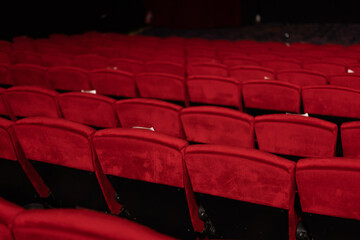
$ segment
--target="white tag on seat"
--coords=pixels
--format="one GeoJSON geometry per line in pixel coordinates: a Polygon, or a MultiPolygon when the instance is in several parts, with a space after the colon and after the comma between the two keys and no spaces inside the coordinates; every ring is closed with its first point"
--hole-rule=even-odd
{"type": "Polygon", "coordinates": [[[153,131],[155,131],[154,127],[148,128],[146,127],[134,126],[131,128],[143,129],[153,131]]]}
{"type": "Polygon", "coordinates": [[[84,93],[96,94],[96,90],[83,90],[82,88],[81,92],[84,93]]]}
{"type": "Polygon", "coordinates": [[[300,116],[309,117],[309,114],[307,113],[302,114],[290,113],[284,113],[287,114],[296,115],[300,116]]]}
{"type": "Polygon", "coordinates": [[[349,70],[348,68],[347,73],[354,73],[356,72],[350,69],[349,70]]]}

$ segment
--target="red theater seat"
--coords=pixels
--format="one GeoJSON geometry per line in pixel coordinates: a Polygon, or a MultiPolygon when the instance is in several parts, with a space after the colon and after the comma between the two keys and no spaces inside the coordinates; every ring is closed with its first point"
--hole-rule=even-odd
{"type": "Polygon", "coordinates": [[[12,65],[13,64],[32,64],[36,65],[41,66],[43,65],[41,57],[41,54],[31,51],[13,51],[10,56],[12,65]]]}
{"type": "Polygon", "coordinates": [[[212,76],[227,77],[228,75],[228,73],[227,66],[222,64],[214,63],[191,63],[193,64],[189,64],[187,68],[187,72],[188,76],[201,75],[212,76]]]}
{"type": "Polygon", "coordinates": [[[275,76],[273,70],[266,68],[258,66],[234,66],[229,68],[229,75],[239,81],[240,83],[244,81],[252,80],[273,79],[274,79],[275,76]]]}
{"type": "Polygon", "coordinates": [[[6,104],[8,105],[10,115],[13,120],[17,120],[19,118],[27,117],[44,116],[53,118],[57,118],[62,117],[57,103],[56,97],[58,93],[52,90],[31,86],[16,86],[8,89],[2,93],[6,104]]]}
{"type": "Polygon", "coordinates": [[[9,53],[0,51],[0,64],[11,64],[11,61],[9,53]]]}
{"type": "Polygon", "coordinates": [[[358,74],[345,74],[341,75],[332,75],[328,77],[329,83],[329,84],[333,85],[346,87],[360,90],[360,75],[358,74]]]}
{"type": "Polygon", "coordinates": [[[50,83],[47,81],[46,74],[47,69],[43,67],[35,65],[27,64],[16,64],[9,67],[10,73],[11,82],[13,82],[15,86],[16,85],[20,85],[37,86],[41,87],[50,88],[50,83]]]}
{"type": "Polygon", "coordinates": [[[135,82],[133,74],[127,72],[115,70],[107,69],[102,70],[94,70],[89,72],[88,75],[92,88],[99,94],[107,95],[119,97],[137,97],[137,91],[135,82]]]}
{"type": "Polygon", "coordinates": [[[198,201],[201,207],[199,213],[203,221],[207,223],[209,238],[224,239],[274,239],[295,240],[296,215],[294,210],[295,186],[295,163],[291,161],[258,150],[215,145],[193,145],[186,148],[185,155],[185,161],[188,169],[191,182],[198,201]]]}
{"type": "Polygon", "coordinates": [[[240,87],[238,81],[232,78],[225,77],[221,77],[206,75],[195,75],[187,78],[187,85],[190,102],[193,103],[209,104],[235,107],[241,110],[242,109],[241,94],[240,87]]]}
{"type": "Polygon", "coordinates": [[[285,82],[274,80],[253,80],[251,81],[246,81],[242,83],[242,92],[244,104],[245,108],[249,109],[257,109],[287,112],[300,113],[301,105],[301,90],[299,86],[285,82]]]}
{"type": "MultiPolygon", "coordinates": [[[[126,240],[141,240],[145,239],[150,240],[169,240],[174,238],[163,235],[143,226],[128,220],[98,212],[82,209],[49,209],[45,210],[30,210],[22,212],[15,220],[12,225],[11,229],[16,240],[46,239],[61,240],[126,240]]],[[[20,210],[16,210],[15,212],[20,212],[20,210]]]]}
{"type": "Polygon", "coordinates": [[[96,132],[93,141],[100,163],[105,174],[109,176],[109,179],[114,187],[119,200],[123,205],[123,213],[128,213],[128,217],[164,233],[183,239],[191,239],[194,237],[193,232],[193,227],[191,222],[190,211],[197,217],[197,210],[192,193],[184,166],[183,157],[184,148],[189,144],[186,141],[147,130],[139,129],[119,129],[107,129],[96,132]]]}
{"type": "Polygon", "coordinates": [[[337,138],[337,128],[336,124],[315,118],[288,114],[275,114],[271,115],[256,116],[255,120],[255,132],[257,137],[258,145],[260,150],[278,154],[302,157],[331,157],[335,155],[336,142],[337,138]]]}
{"type": "Polygon", "coordinates": [[[296,172],[296,178],[301,207],[303,212],[301,217],[304,224],[307,228],[308,234],[310,234],[310,239],[327,239],[331,240],[340,239],[348,240],[356,238],[360,224],[360,196],[356,191],[360,186],[360,163],[358,159],[352,158],[323,158],[321,159],[302,159],[297,163],[296,172]]]}
{"type": "Polygon", "coordinates": [[[41,117],[35,117],[33,118],[27,118],[17,121],[14,128],[17,137],[26,157],[33,165],[51,191],[51,200],[49,200],[51,206],[64,208],[75,207],[82,207],[104,211],[108,209],[106,203],[107,202],[112,213],[119,213],[114,197],[114,192],[110,184],[102,173],[91,143],[91,138],[96,130],[81,124],[62,119],[56,119],[41,117]]]}
{"type": "Polygon", "coordinates": [[[252,65],[259,66],[260,64],[261,63],[254,58],[247,57],[243,57],[233,56],[223,57],[223,64],[227,65],[228,66],[246,65],[252,65]]]}
{"type": "Polygon", "coordinates": [[[358,63],[358,59],[354,57],[338,56],[328,56],[330,57],[325,57],[322,59],[323,61],[332,63],[339,64],[347,66],[347,65],[356,64],[358,63]]]}
{"type": "Polygon", "coordinates": [[[12,52],[12,43],[4,40],[0,40],[0,51],[8,53],[12,52]]]}
{"type": "Polygon", "coordinates": [[[43,65],[47,67],[64,66],[73,66],[72,60],[70,56],[68,55],[56,53],[45,53],[41,56],[43,64],[43,65]]]}
{"type": "Polygon", "coordinates": [[[2,97],[4,91],[6,90],[2,88],[0,88],[0,116],[9,116],[9,113],[8,108],[3,99],[3,95],[2,97]]]}
{"type": "Polygon", "coordinates": [[[115,105],[116,112],[119,119],[122,127],[127,128],[137,127],[152,128],[157,132],[171,136],[180,138],[184,138],[184,134],[181,122],[180,121],[180,111],[182,107],[174,104],[162,101],[151,99],[140,99],[130,99],[117,101],[115,105]]]}
{"type": "Polygon", "coordinates": [[[263,66],[274,70],[275,71],[283,70],[288,69],[301,69],[302,67],[301,63],[297,61],[288,59],[281,59],[277,60],[272,60],[262,61],[261,64],[263,66]]]}
{"type": "Polygon", "coordinates": [[[345,157],[357,158],[360,157],[360,143],[359,139],[360,129],[360,122],[356,121],[352,122],[347,122],[342,124],[341,127],[341,140],[344,158],[345,157]]]}
{"type": "Polygon", "coordinates": [[[207,143],[243,147],[254,148],[254,118],[247,114],[235,110],[224,108],[209,106],[200,106],[198,107],[194,107],[184,108],[181,112],[181,119],[187,141],[199,143],[207,143]]]}
{"type": "Polygon", "coordinates": [[[308,70],[320,72],[326,75],[338,74],[342,74],[346,73],[346,65],[342,65],[337,63],[326,62],[322,61],[317,61],[319,62],[312,62],[304,63],[303,66],[304,69],[308,69],[308,70]]]}
{"type": "Polygon", "coordinates": [[[173,49],[166,50],[168,49],[164,48],[160,48],[162,49],[158,49],[157,53],[152,56],[151,61],[164,61],[179,64],[183,66],[185,64],[185,60],[184,53],[180,53],[182,52],[177,53],[174,51],[176,49],[180,51],[182,50],[177,48],[173,49]],[[173,52],[175,53],[172,53],[173,52]]]}
{"type": "Polygon", "coordinates": [[[145,67],[143,62],[138,60],[126,58],[114,58],[109,60],[109,66],[113,68],[115,70],[120,70],[129,72],[134,74],[141,73],[145,71],[145,67]]]}
{"type": "Polygon", "coordinates": [[[114,128],[119,126],[118,121],[115,112],[114,108],[115,100],[111,98],[104,96],[87,93],[73,92],[69,93],[64,93],[59,95],[58,99],[62,114],[65,119],[80,123],[94,127],[99,128],[114,128]]]}
{"type": "Polygon", "coordinates": [[[187,104],[187,94],[186,90],[184,77],[181,77],[176,75],[156,73],[144,73],[136,75],[136,83],[138,87],[139,91],[141,97],[150,98],[154,98],[172,101],[186,102],[184,103],[187,104]]]}
{"type": "Polygon", "coordinates": [[[359,90],[337,86],[325,85],[320,85],[316,86],[310,86],[302,88],[302,99],[304,108],[304,112],[311,114],[318,115],[351,118],[360,118],[360,90],[359,90]]]}
{"type": "Polygon", "coordinates": [[[73,61],[73,65],[77,67],[79,67],[88,70],[102,69],[106,69],[108,66],[108,62],[107,58],[96,55],[89,54],[85,54],[83,55],[79,55],[74,57],[73,61]]]}
{"type": "Polygon", "coordinates": [[[188,65],[197,64],[204,64],[208,63],[211,64],[221,64],[221,60],[216,58],[210,57],[188,56],[186,60],[188,65]]]}
{"type": "Polygon", "coordinates": [[[316,85],[322,85],[328,84],[327,79],[327,78],[324,74],[317,72],[306,70],[302,70],[298,69],[300,70],[286,70],[277,72],[276,77],[279,80],[284,81],[301,86],[316,85]]]}
{"type": "Polygon", "coordinates": [[[13,236],[12,229],[10,229],[14,220],[18,215],[24,211],[24,209],[23,208],[5,200],[1,198],[0,199],[0,239],[3,240],[14,240],[13,236]]]}
{"type": "Polygon", "coordinates": [[[9,66],[5,64],[1,64],[0,62],[0,84],[3,85],[14,85],[14,83],[12,79],[11,77],[10,79],[10,75],[9,66]]]}
{"type": "Polygon", "coordinates": [[[90,82],[87,75],[87,71],[80,68],[68,66],[60,66],[54,67],[49,68],[47,72],[46,77],[51,86],[50,88],[65,91],[72,91],[89,90],[91,89],[90,82]]]}
{"type": "Polygon", "coordinates": [[[167,61],[150,61],[145,63],[145,70],[146,72],[157,73],[163,73],[167,74],[178,75],[184,77],[185,77],[185,69],[184,65],[167,61]]]}

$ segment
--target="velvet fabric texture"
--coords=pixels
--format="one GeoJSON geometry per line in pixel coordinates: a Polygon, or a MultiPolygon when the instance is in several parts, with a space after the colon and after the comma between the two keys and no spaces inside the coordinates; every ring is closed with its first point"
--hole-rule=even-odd
{"type": "Polygon", "coordinates": [[[73,58],[73,64],[74,66],[82,68],[88,70],[102,69],[106,69],[108,66],[108,62],[107,58],[96,55],[90,54],[85,54],[81,55],[78,55],[73,58]]]}
{"type": "Polygon", "coordinates": [[[346,73],[346,67],[343,65],[338,64],[334,63],[328,63],[324,61],[317,61],[319,62],[314,62],[304,63],[302,68],[314,71],[320,72],[326,75],[338,74],[342,74],[346,73]]]}
{"type": "Polygon", "coordinates": [[[257,66],[234,66],[229,68],[229,75],[239,81],[240,83],[245,81],[252,80],[273,79],[274,79],[275,76],[273,70],[268,68],[257,66]]]}
{"type": "Polygon", "coordinates": [[[1,198],[0,199],[0,240],[12,240],[14,239],[11,231],[10,228],[14,219],[22,212],[24,211],[24,209],[1,198]]]}
{"type": "Polygon", "coordinates": [[[15,84],[14,83],[12,78],[10,78],[10,72],[8,68],[9,68],[9,66],[5,64],[1,64],[0,62],[0,84],[11,85],[15,84]]]}
{"type": "Polygon", "coordinates": [[[218,58],[214,57],[195,56],[187,56],[186,58],[188,66],[189,65],[201,63],[219,64],[223,63],[218,58]]]}
{"type": "Polygon", "coordinates": [[[0,88],[0,115],[3,116],[7,116],[9,115],[7,107],[5,104],[4,99],[3,101],[3,97],[2,95],[5,90],[6,89],[0,88]]]}
{"type": "Polygon", "coordinates": [[[10,88],[3,92],[3,97],[9,109],[10,116],[13,120],[17,120],[18,117],[25,117],[44,116],[48,117],[57,118],[61,117],[61,115],[57,102],[56,98],[58,93],[52,90],[42,88],[34,86],[16,86],[10,88]]]}
{"type": "Polygon", "coordinates": [[[155,98],[173,101],[179,101],[186,102],[187,98],[187,94],[186,89],[185,82],[184,78],[179,76],[175,75],[156,73],[145,73],[136,75],[136,83],[138,87],[139,91],[141,97],[150,98],[155,98]]]}
{"type": "Polygon", "coordinates": [[[297,185],[302,209],[305,212],[330,216],[351,219],[360,220],[360,197],[357,190],[360,186],[360,163],[358,159],[352,158],[325,158],[321,159],[302,159],[297,163],[296,174],[297,185]]]}
{"type": "Polygon", "coordinates": [[[304,112],[311,114],[330,116],[352,118],[360,118],[360,90],[359,90],[337,86],[323,85],[316,86],[310,86],[302,88],[302,97],[304,109],[304,112]]]}
{"type": "Polygon", "coordinates": [[[65,119],[100,128],[114,128],[119,126],[118,120],[116,116],[114,108],[115,100],[111,98],[104,96],[91,94],[89,93],[72,92],[70,93],[63,93],[58,96],[58,100],[63,116],[65,119]]]}
{"type": "Polygon", "coordinates": [[[210,145],[193,145],[186,148],[185,153],[185,160],[189,173],[190,178],[194,191],[202,193],[242,201],[273,207],[285,209],[289,211],[289,231],[290,239],[295,239],[296,216],[294,210],[295,186],[295,162],[281,158],[271,154],[252,149],[240,148],[235,148],[226,146],[210,145]]]}
{"type": "Polygon", "coordinates": [[[11,80],[15,85],[22,85],[37,86],[46,88],[50,88],[50,83],[47,81],[46,76],[46,68],[40,66],[27,64],[14,64],[9,67],[11,80]]]}
{"type": "Polygon", "coordinates": [[[302,67],[301,63],[298,61],[293,60],[289,59],[285,59],[281,60],[280,59],[278,60],[272,60],[262,61],[261,64],[263,66],[274,70],[275,71],[283,70],[288,69],[301,69],[302,67]]]}
{"type": "Polygon", "coordinates": [[[195,63],[188,65],[187,70],[187,72],[188,76],[201,75],[224,77],[228,77],[228,73],[227,66],[225,65],[214,63],[195,63]]]}
{"type": "Polygon", "coordinates": [[[50,239],[57,240],[125,240],[141,240],[145,239],[150,240],[169,240],[173,238],[158,233],[151,229],[125,219],[98,212],[82,209],[49,209],[45,210],[28,210],[21,213],[15,219],[11,229],[16,240],[31,240],[29,239],[46,240],[50,239]]]}
{"type": "Polygon", "coordinates": [[[148,72],[159,73],[163,73],[181,76],[181,77],[185,77],[185,68],[183,64],[175,63],[168,61],[150,61],[146,63],[145,64],[145,71],[148,72]]]}
{"type": "Polygon", "coordinates": [[[66,66],[73,66],[72,59],[68,56],[62,55],[64,54],[52,53],[46,53],[42,54],[42,59],[43,65],[47,67],[66,66]]]}
{"type": "Polygon", "coordinates": [[[124,58],[114,58],[109,60],[109,65],[113,67],[116,70],[120,70],[129,72],[135,74],[144,72],[144,67],[145,69],[143,62],[139,61],[139,60],[124,58]]]}
{"type": "Polygon", "coordinates": [[[257,116],[255,119],[255,131],[258,142],[259,148],[261,150],[274,153],[302,157],[331,157],[335,155],[337,135],[337,125],[320,119],[295,115],[285,114],[273,114],[269,115],[257,116]]]}
{"type": "Polygon", "coordinates": [[[346,87],[355,89],[360,90],[360,75],[358,74],[344,74],[342,75],[333,75],[328,77],[329,83],[329,84],[333,85],[346,87]]]}
{"type": "Polygon", "coordinates": [[[345,157],[355,158],[360,157],[360,143],[359,139],[360,129],[360,122],[358,121],[353,121],[355,122],[351,122],[343,123],[341,126],[341,140],[344,158],[345,157]]]}
{"type": "Polygon", "coordinates": [[[270,110],[288,112],[300,113],[301,105],[301,90],[299,86],[292,84],[275,80],[250,80],[242,83],[242,90],[243,100],[245,108],[249,108],[270,110]]]}
{"type": "Polygon", "coordinates": [[[150,99],[139,98],[137,99],[130,99],[117,101],[115,105],[116,112],[119,119],[122,127],[125,128],[139,127],[154,128],[155,132],[157,132],[171,136],[180,138],[184,138],[184,133],[180,119],[180,112],[182,108],[181,106],[158,100],[150,99]]]}
{"type": "Polygon", "coordinates": [[[122,97],[137,97],[137,92],[133,74],[117,70],[103,69],[105,70],[95,70],[88,73],[88,77],[89,77],[92,88],[96,90],[100,94],[115,96],[122,97]]]}
{"type": "Polygon", "coordinates": [[[2,159],[6,159],[10,160],[17,161],[17,158],[12,140],[9,132],[8,132],[10,127],[14,124],[13,122],[2,118],[0,118],[0,158],[2,159]]]}
{"type": "Polygon", "coordinates": [[[41,56],[39,53],[31,51],[24,51],[19,50],[11,52],[10,57],[12,65],[13,64],[32,64],[42,66],[42,61],[41,56]]]}
{"type": "Polygon", "coordinates": [[[196,103],[211,104],[221,105],[228,106],[233,106],[238,108],[242,111],[241,93],[238,81],[232,78],[211,76],[209,75],[195,75],[197,76],[192,76],[187,79],[187,86],[190,102],[196,103]]]}
{"type": "MultiPolygon", "coordinates": [[[[180,76],[184,76],[185,70],[184,66],[185,64],[185,59],[184,50],[182,50],[176,47],[170,47],[164,46],[160,49],[158,49],[158,53],[152,56],[152,61],[169,62],[178,64],[182,66],[182,70],[181,70],[183,74],[180,76]]],[[[177,68],[178,69],[177,71],[181,69],[177,68]]],[[[169,73],[172,74],[174,73],[169,73]]]]}
{"type": "MultiPolygon", "coordinates": [[[[322,61],[334,63],[342,65],[347,66],[347,65],[356,64],[358,63],[358,59],[354,57],[340,56],[328,56],[321,59],[324,60],[322,61]]],[[[343,51],[344,51],[344,49],[340,50],[343,51]]]]}
{"type": "Polygon", "coordinates": [[[254,58],[246,57],[239,57],[235,55],[236,56],[225,56],[223,59],[223,63],[228,66],[246,65],[248,65],[259,66],[260,64],[261,63],[254,58]]]}
{"type": "Polygon", "coordinates": [[[254,118],[246,113],[242,113],[238,111],[230,109],[210,106],[201,106],[197,107],[191,107],[182,109],[181,114],[181,119],[184,129],[187,141],[201,143],[207,143],[242,147],[253,148],[254,146],[254,118]]]}
{"type": "Polygon", "coordinates": [[[327,77],[323,74],[319,72],[312,71],[303,69],[302,70],[298,69],[300,70],[286,70],[277,72],[276,77],[279,80],[288,82],[299,86],[318,85],[328,84],[327,79],[327,77]]]}
{"type": "Polygon", "coordinates": [[[67,66],[60,66],[58,67],[53,67],[49,68],[46,75],[47,79],[50,84],[52,89],[65,90],[70,91],[91,90],[90,82],[87,76],[87,71],[80,68],[67,66]]]}

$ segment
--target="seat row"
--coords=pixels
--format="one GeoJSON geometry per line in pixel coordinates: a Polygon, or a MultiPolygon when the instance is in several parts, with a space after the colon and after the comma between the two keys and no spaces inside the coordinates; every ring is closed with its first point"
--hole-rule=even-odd
{"type": "Polygon", "coordinates": [[[57,240],[71,239],[94,240],[110,240],[131,239],[136,240],[149,239],[154,240],[173,239],[145,227],[129,221],[101,213],[93,211],[81,209],[49,209],[27,210],[1,198],[0,201],[0,233],[1,239],[8,240],[52,239],[57,240]]]}
{"type": "MultiPolygon", "coordinates": [[[[15,123],[0,118],[1,128],[0,132],[1,196],[20,205],[39,203],[47,207],[64,208],[79,207],[107,211],[151,227],[161,232],[183,239],[193,239],[200,237],[243,239],[295,239],[296,230],[302,234],[310,234],[316,239],[350,239],[356,231],[360,214],[359,197],[355,190],[360,176],[360,162],[355,158],[321,158],[301,159],[297,163],[259,150],[217,145],[189,145],[186,141],[144,129],[107,129],[96,131],[89,127],[62,119],[54,119],[42,117],[21,119],[15,123]],[[302,212],[296,208],[295,200],[296,190],[297,185],[302,212]],[[308,232],[297,225],[301,216],[308,232]],[[340,225],[343,221],[351,221],[352,225],[340,225]],[[349,230],[344,234],[343,230],[344,226],[349,230]],[[334,224],[337,228],[328,228],[334,224]]],[[[288,146],[292,139],[303,139],[298,133],[289,128],[294,122],[285,124],[285,130],[289,131],[288,146]]],[[[315,139],[306,146],[321,152],[329,142],[318,146],[315,139]]],[[[259,123],[261,131],[265,131],[268,120],[259,123]]],[[[314,131],[321,132],[310,127],[307,133],[314,131]]],[[[270,129],[277,125],[270,122],[270,129]]],[[[323,122],[323,129],[329,127],[323,122]]]]}

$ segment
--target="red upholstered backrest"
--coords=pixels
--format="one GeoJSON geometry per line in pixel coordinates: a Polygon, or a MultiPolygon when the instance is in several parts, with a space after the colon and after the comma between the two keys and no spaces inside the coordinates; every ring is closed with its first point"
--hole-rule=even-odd
{"type": "Polygon", "coordinates": [[[133,59],[123,58],[114,58],[109,60],[109,66],[113,67],[116,70],[120,70],[125,71],[136,74],[144,72],[144,63],[141,61],[133,59]]]}
{"type": "Polygon", "coordinates": [[[299,86],[292,84],[275,80],[254,80],[250,81],[242,82],[242,92],[245,108],[250,108],[270,110],[290,112],[300,113],[301,103],[301,90],[299,86]]]}
{"type": "Polygon", "coordinates": [[[277,71],[287,69],[298,69],[302,68],[302,65],[298,61],[287,59],[281,59],[277,60],[269,60],[261,62],[261,65],[268,68],[272,69],[275,71],[277,71]]]}
{"type": "Polygon", "coordinates": [[[277,72],[276,77],[277,79],[301,86],[327,84],[327,79],[325,75],[321,73],[307,70],[283,70],[285,71],[281,71],[277,72]]]}
{"type": "Polygon", "coordinates": [[[141,240],[145,239],[150,240],[170,240],[171,238],[156,232],[151,229],[125,219],[103,213],[82,209],[49,209],[45,210],[29,210],[22,213],[15,220],[12,229],[16,240],[42,239],[65,240],[63,239],[72,240],[141,240]]]}
{"type": "Polygon", "coordinates": [[[11,61],[9,53],[5,52],[4,52],[0,50],[0,63],[3,64],[11,64],[11,61]]]}
{"type": "Polygon", "coordinates": [[[16,217],[24,211],[24,209],[23,208],[5,200],[1,198],[0,199],[0,239],[3,240],[12,240],[14,239],[10,228],[13,221],[16,217]]]}
{"type": "Polygon", "coordinates": [[[9,67],[11,80],[14,84],[15,85],[22,85],[37,86],[41,87],[50,88],[50,85],[46,78],[46,68],[40,66],[27,64],[16,64],[9,67]]]}
{"type": "Polygon", "coordinates": [[[254,118],[247,114],[234,110],[225,108],[208,106],[202,106],[198,107],[194,107],[184,108],[181,112],[181,118],[187,140],[191,142],[206,143],[252,148],[254,147],[254,118]]]}
{"type": "Polygon", "coordinates": [[[8,41],[2,40],[0,40],[0,51],[4,52],[9,53],[12,51],[12,43],[8,41]]]}
{"type": "Polygon", "coordinates": [[[336,56],[330,56],[322,58],[322,60],[328,62],[337,64],[346,65],[354,64],[358,63],[358,59],[354,57],[336,56]]]}
{"type": "Polygon", "coordinates": [[[26,117],[43,116],[56,118],[61,116],[58,105],[56,99],[58,93],[52,90],[42,88],[33,86],[16,86],[10,88],[3,92],[3,97],[9,108],[11,116],[14,120],[18,117],[26,117]]]}
{"type": "Polygon", "coordinates": [[[10,85],[14,85],[13,79],[11,78],[10,77],[10,72],[8,68],[9,68],[9,66],[5,64],[1,64],[0,62],[0,84],[10,85]]]}
{"type": "Polygon", "coordinates": [[[216,63],[191,63],[193,64],[189,64],[187,68],[187,72],[188,76],[198,75],[217,76],[222,77],[226,77],[228,76],[228,72],[227,67],[228,66],[216,63]]]}
{"type": "Polygon", "coordinates": [[[96,55],[88,54],[82,54],[84,55],[79,55],[74,57],[73,61],[73,65],[77,67],[79,67],[88,70],[100,69],[104,69],[108,67],[108,62],[107,58],[96,55]]]}
{"type": "Polygon", "coordinates": [[[186,148],[185,155],[185,159],[191,181],[194,191],[237,200],[289,210],[293,207],[292,205],[295,194],[295,162],[290,161],[267,153],[252,149],[240,148],[235,148],[226,146],[210,145],[193,145],[186,148]]]}
{"type": "Polygon", "coordinates": [[[56,119],[41,117],[35,117],[33,118],[27,118],[17,121],[14,127],[16,135],[27,159],[53,164],[92,172],[94,171],[93,162],[93,154],[90,141],[90,137],[96,131],[89,127],[63,119],[56,119]]]}
{"type": "Polygon", "coordinates": [[[297,163],[296,174],[297,185],[302,209],[304,212],[351,219],[360,220],[360,196],[357,191],[360,187],[360,164],[359,159],[351,158],[326,158],[324,159],[302,159],[297,163]]]}
{"type": "Polygon", "coordinates": [[[186,61],[187,59],[187,64],[190,65],[200,63],[205,64],[203,63],[208,63],[212,64],[213,63],[217,64],[221,64],[221,63],[220,59],[213,57],[196,56],[187,56],[186,61]]]}
{"type": "Polygon", "coordinates": [[[57,53],[45,53],[43,54],[42,55],[42,59],[44,66],[50,67],[61,66],[71,66],[73,65],[72,60],[70,56],[57,53]]]}
{"type": "Polygon", "coordinates": [[[117,70],[104,69],[102,70],[94,70],[88,73],[88,77],[89,77],[92,88],[96,90],[96,92],[100,94],[116,96],[131,97],[135,97],[137,96],[135,80],[133,74],[117,70]]]}
{"type": "Polygon", "coordinates": [[[192,76],[187,79],[187,83],[188,91],[190,102],[199,103],[212,104],[237,107],[241,109],[242,108],[241,97],[241,93],[238,81],[232,78],[224,77],[219,77],[207,75],[195,75],[197,76],[192,76]]]}
{"type": "Polygon", "coordinates": [[[145,70],[146,72],[161,73],[171,74],[180,76],[184,77],[185,75],[185,68],[183,64],[175,63],[168,61],[150,61],[145,64],[145,70]]]}
{"type": "Polygon", "coordinates": [[[0,115],[7,116],[9,115],[7,107],[5,104],[4,99],[3,101],[3,96],[2,96],[4,91],[6,90],[2,88],[0,88],[0,115]]]}
{"type": "Polygon", "coordinates": [[[90,90],[91,88],[89,80],[87,76],[87,71],[84,70],[80,68],[68,66],[58,66],[56,67],[52,67],[48,69],[47,74],[46,76],[51,85],[52,89],[66,90],[71,91],[90,90]]]}
{"type": "Polygon", "coordinates": [[[259,63],[255,58],[245,57],[229,56],[225,56],[223,59],[223,63],[226,65],[230,66],[243,65],[256,65],[256,66],[260,65],[260,61],[259,63]]]}
{"type": "Polygon", "coordinates": [[[328,77],[329,83],[329,84],[333,85],[340,86],[357,89],[360,90],[360,75],[356,74],[343,74],[341,75],[332,75],[328,77]]]}
{"type": "Polygon", "coordinates": [[[32,64],[42,66],[42,63],[41,54],[38,53],[33,51],[13,51],[10,55],[12,65],[13,64],[32,64]]]}
{"type": "Polygon", "coordinates": [[[105,128],[114,128],[118,126],[118,121],[115,113],[114,106],[115,100],[111,98],[104,96],[87,93],[72,92],[70,93],[64,93],[59,95],[58,99],[61,111],[65,119],[96,127],[105,128]]]}
{"type": "Polygon", "coordinates": [[[263,115],[255,118],[255,131],[257,138],[260,151],[261,150],[274,153],[288,155],[304,157],[330,157],[335,155],[336,142],[337,136],[337,128],[336,124],[315,118],[286,114],[274,114],[270,115],[263,115]]]}
{"type": "Polygon", "coordinates": [[[346,73],[346,69],[345,65],[321,61],[317,62],[309,63],[304,63],[303,65],[304,69],[312,70],[313,71],[317,71],[322,73],[326,75],[338,74],[342,74],[346,73]]]}
{"type": "Polygon", "coordinates": [[[240,82],[251,80],[272,79],[274,79],[274,73],[271,69],[258,66],[234,66],[229,68],[229,72],[230,76],[234,78],[240,82]]]}
{"type": "Polygon", "coordinates": [[[151,99],[135,99],[121,100],[116,102],[115,107],[117,115],[122,127],[128,128],[137,127],[144,127],[149,128],[153,127],[155,131],[164,134],[180,138],[184,138],[183,128],[180,119],[180,111],[182,107],[174,104],[162,101],[151,99]]]}
{"type": "Polygon", "coordinates": [[[320,85],[318,86],[310,86],[302,88],[302,101],[303,99],[304,112],[312,114],[331,116],[353,118],[360,118],[360,90],[356,90],[354,89],[337,86],[325,85],[320,85]]]}
{"type": "Polygon", "coordinates": [[[7,120],[3,118],[0,118],[0,158],[3,159],[12,160],[16,161],[17,157],[13,142],[12,143],[13,140],[9,132],[9,128],[14,124],[14,122],[7,120]]]}
{"type": "Polygon", "coordinates": [[[352,158],[360,157],[360,140],[359,136],[360,132],[360,121],[354,121],[356,122],[351,122],[343,123],[341,126],[341,138],[343,153],[344,157],[354,157],[352,158]]]}
{"type": "MultiPolygon", "coordinates": [[[[184,69],[185,60],[184,51],[184,50],[180,49],[182,48],[177,46],[175,48],[173,47],[170,48],[165,46],[160,49],[158,49],[158,52],[154,55],[152,57],[152,61],[165,61],[182,65],[184,69]]],[[[185,71],[185,69],[181,70],[184,71],[185,71]]]]}
{"type": "Polygon", "coordinates": [[[141,97],[155,98],[162,99],[177,101],[185,101],[186,97],[185,82],[184,78],[176,75],[156,73],[145,73],[136,75],[136,83],[138,87],[139,91],[141,97]]]}
{"type": "Polygon", "coordinates": [[[183,167],[182,163],[183,155],[182,151],[189,144],[183,140],[147,130],[139,129],[118,129],[105,129],[96,132],[93,141],[100,163],[105,174],[126,178],[167,185],[178,187],[184,187],[183,176],[183,167]]]}

